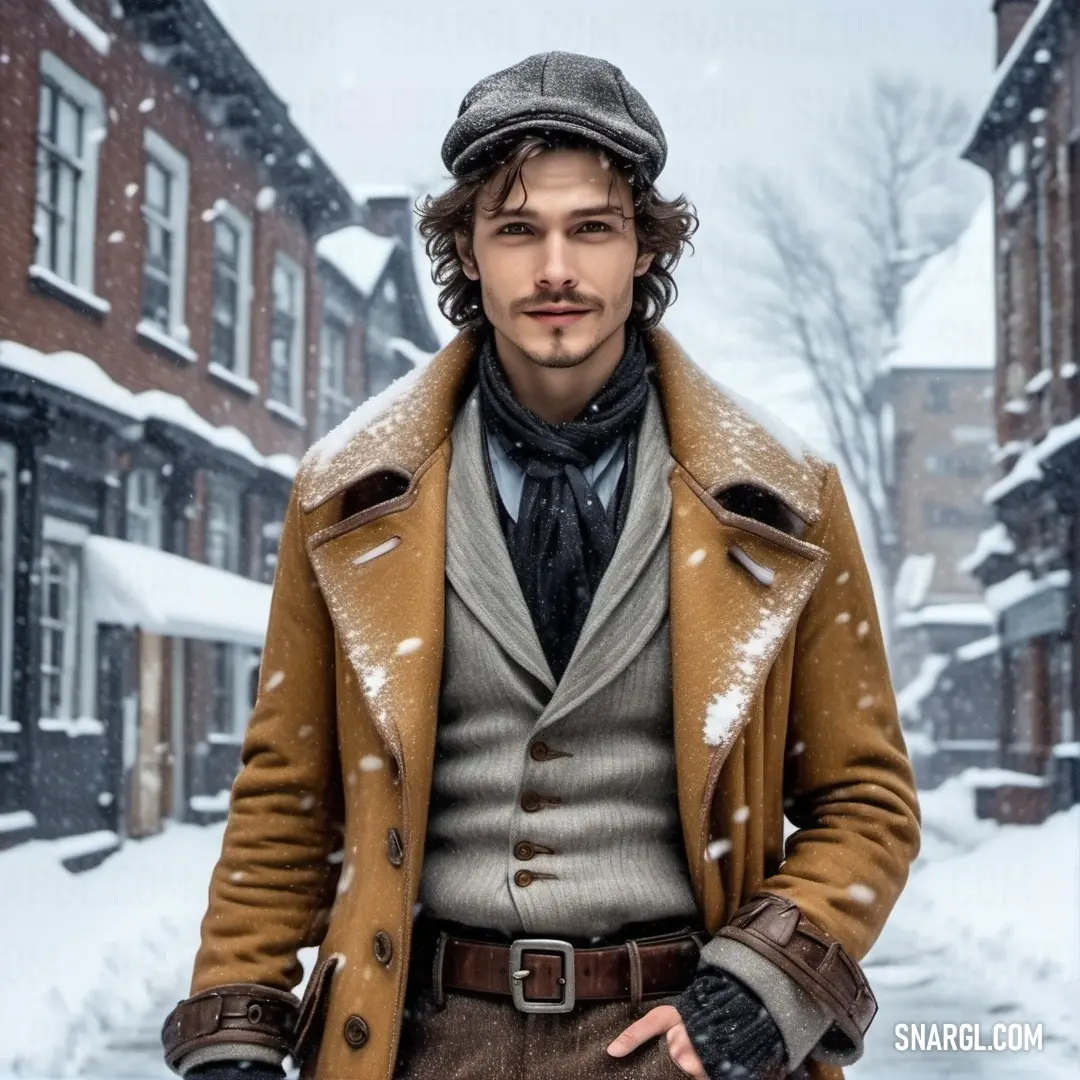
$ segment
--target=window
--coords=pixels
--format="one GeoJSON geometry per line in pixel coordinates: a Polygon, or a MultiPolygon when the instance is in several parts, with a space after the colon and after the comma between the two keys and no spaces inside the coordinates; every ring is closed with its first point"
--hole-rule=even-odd
{"type": "Polygon", "coordinates": [[[146,157],[143,210],[146,228],[143,267],[142,321],[138,329],[152,337],[161,334],[187,348],[188,331],[185,322],[186,237],[188,204],[188,164],[186,158],[153,131],[148,130],[143,134],[146,157]]]}
{"type": "Polygon", "coordinates": [[[235,573],[240,572],[240,542],[241,502],[239,488],[228,478],[213,474],[208,481],[208,490],[206,524],[206,562],[212,566],[235,573]]]}
{"type": "Polygon", "coordinates": [[[924,507],[924,519],[927,526],[942,528],[979,528],[989,524],[991,519],[989,511],[985,509],[971,509],[953,505],[932,503],[927,503],[924,507]]]}
{"type": "Polygon", "coordinates": [[[273,311],[269,402],[284,407],[284,411],[296,418],[300,417],[304,333],[303,324],[303,275],[299,266],[279,253],[276,259],[273,274],[273,311]]]}
{"type": "Polygon", "coordinates": [[[320,437],[339,424],[352,411],[352,403],[347,390],[348,324],[329,312],[323,320],[320,337],[320,371],[316,437],[320,437]]]}
{"type": "Polygon", "coordinates": [[[98,173],[98,152],[105,133],[104,99],[94,87],[47,51],[41,55],[39,111],[37,130],[37,165],[35,219],[36,252],[32,276],[59,279],[92,294],[94,286],[94,239],[98,173]]]}
{"type": "Polygon", "coordinates": [[[245,379],[249,373],[251,280],[252,276],[252,230],[250,221],[229,204],[219,200],[213,225],[213,266],[211,363],[222,371],[245,379]]]}
{"type": "Polygon", "coordinates": [[[41,562],[42,602],[40,624],[41,641],[40,646],[40,715],[42,719],[74,719],[78,713],[77,690],[79,647],[79,623],[80,551],[76,546],[48,541],[43,547],[41,562]]]}
{"type": "Polygon", "coordinates": [[[0,734],[11,729],[11,700],[13,621],[13,596],[15,556],[14,547],[16,532],[15,526],[16,458],[14,446],[0,442],[0,734]]]}
{"type": "Polygon", "coordinates": [[[283,522],[279,520],[264,522],[261,531],[261,559],[262,581],[269,584],[273,584],[276,574],[283,522]]]}
{"type": "Polygon", "coordinates": [[[129,542],[160,549],[162,542],[162,496],[159,475],[156,470],[144,467],[132,470],[127,477],[126,494],[126,535],[129,542]]]}
{"type": "Polygon", "coordinates": [[[926,385],[924,404],[924,409],[928,412],[941,414],[950,412],[950,386],[945,380],[933,380],[926,385]]]}
{"type": "Polygon", "coordinates": [[[218,735],[243,736],[257,696],[259,668],[261,657],[259,649],[232,643],[216,643],[212,645],[213,653],[212,706],[211,730],[218,735]]]}

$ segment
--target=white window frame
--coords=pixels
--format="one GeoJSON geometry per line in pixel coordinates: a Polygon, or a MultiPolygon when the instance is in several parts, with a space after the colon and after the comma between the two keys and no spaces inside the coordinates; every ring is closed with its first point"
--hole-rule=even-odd
{"type": "Polygon", "coordinates": [[[126,516],[125,527],[127,540],[144,546],[161,549],[163,536],[163,498],[159,470],[145,466],[141,466],[133,469],[127,474],[125,496],[125,510],[126,516]],[[149,528],[149,540],[136,539],[132,533],[132,523],[140,521],[149,528]],[[146,477],[148,481],[149,501],[145,503],[138,501],[138,481],[140,477],[146,477]]]}
{"type": "MultiPolygon", "coordinates": [[[[83,144],[79,159],[69,159],[79,170],[79,183],[76,198],[76,218],[72,240],[75,247],[73,272],[70,276],[67,268],[52,267],[44,263],[38,263],[36,250],[30,272],[32,277],[43,279],[62,288],[65,283],[88,294],[88,298],[99,300],[94,306],[108,310],[107,303],[94,296],[96,211],[99,180],[99,155],[102,138],[98,133],[107,131],[107,120],[103,94],[51,52],[43,51],[40,59],[38,92],[40,96],[42,82],[47,79],[75,101],[83,110],[83,144]]],[[[40,103],[35,126],[35,140],[37,147],[41,148],[40,103]]],[[[35,163],[35,185],[39,166],[35,163]]]]}
{"type": "Polygon", "coordinates": [[[285,402],[273,397],[273,317],[277,312],[276,306],[270,307],[272,316],[270,358],[271,376],[268,382],[268,396],[266,404],[270,410],[296,423],[302,427],[306,425],[302,410],[303,392],[303,377],[306,352],[305,345],[305,276],[303,268],[293,259],[278,250],[275,255],[274,271],[280,268],[290,274],[295,284],[296,310],[293,331],[292,354],[292,370],[290,374],[291,401],[285,402]]]}
{"type": "Polygon", "coordinates": [[[323,305],[323,315],[319,330],[319,376],[316,409],[317,425],[316,438],[325,434],[352,411],[353,403],[349,388],[349,345],[353,320],[350,312],[328,296],[323,305]],[[329,390],[327,379],[328,371],[325,330],[330,322],[344,330],[344,354],[342,360],[342,389],[329,390]],[[327,425],[326,417],[329,410],[336,419],[327,425]],[[329,402],[331,409],[325,408],[329,402]]]}
{"type": "MultiPolygon", "coordinates": [[[[187,158],[153,130],[144,129],[143,145],[145,153],[142,187],[144,198],[142,209],[144,225],[152,221],[169,230],[172,240],[170,262],[169,327],[164,327],[141,311],[144,295],[140,294],[140,320],[137,327],[139,333],[190,361],[198,358],[189,347],[186,314],[187,233],[189,206],[189,166],[187,158]],[[171,180],[172,200],[167,218],[146,204],[146,171],[152,161],[168,174],[171,180]]],[[[144,290],[147,231],[144,227],[143,263],[140,268],[140,288],[144,290]]]]}
{"type": "Polygon", "coordinates": [[[224,649],[227,654],[226,663],[231,684],[227,689],[230,699],[231,707],[228,731],[217,730],[218,688],[216,684],[218,656],[214,656],[214,689],[215,729],[209,736],[209,742],[240,742],[244,735],[254,704],[248,693],[252,671],[261,664],[261,649],[237,643],[215,643],[215,650],[224,649]]]}
{"type": "Polygon", "coordinates": [[[241,573],[242,563],[242,494],[240,486],[230,477],[217,473],[207,475],[207,498],[205,520],[205,555],[207,564],[237,574],[241,573]],[[229,565],[219,566],[210,560],[212,532],[218,530],[213,515],[215,505],[227,505],[218,501],[218,495],[226,495],[229,510],[228,519],[231,549],[235,554],[235,560],[226,560],[229,565]]]}
{"type": "MultiPolygon", "coordinates": [[[[222,219],[238,233],[238,248],[237,271],[238,276],[235,351],[232,367],[228,367],[216,361],[212,348],[208,368],[211,373],[247,392],[254,393],[258,386],[250,379],[251,311],[253,296],[253,231],[251,219],[224,200],[218,200],[215,206],[214,228],[218,219],[222,219]]],[[[217,269],[217,251],[212,239],[212,289],[217,269]]],[[[211,311],[211,334],[213,334],[213,305],[211,311]]]]}
{"type": "MultiPolygon", "coordinates": [[[[44,730],[65,729],[75,734],[74,722],[96,714],[96,628],[88,596],[88,589],[81,550],[90,532],[85,525],[47,515],[43,518],[42,533],[43,546],[41,572],[42,604],[46,585],[44,570],[45,546],[54,545],[78,552],[68,569],[74,571],[71,593],[78,610],[65,629],[64,680],[61,685],[62,716],[48,717],[39,711],[39,724],[44,730]]],[[[39,674],[38,700],[40,711],[43,704],[43,688],[39,674]]],[[[42,616],[41,628],[46,624],[42,616]]]]}
{"type": "Polygon", "coordinates": [[[8,443],[0,443],[0,732],[19,731],[22,727],[13,721],[11,711],[11,690],[13,665],[14,605],[13,601],[16,529],[15,522],[17,511],[16,500],[17,496],[16,475],[17,460],[14,446],[8,443]]]}

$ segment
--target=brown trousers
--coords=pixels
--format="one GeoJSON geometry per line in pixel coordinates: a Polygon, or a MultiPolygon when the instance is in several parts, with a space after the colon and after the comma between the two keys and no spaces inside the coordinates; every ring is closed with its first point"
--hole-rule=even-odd
{"type": "Polygon", "coordinates": [[[406,1005],[395,1080],[622,1080],[685,1080],[687,1074],[671,1059],[664,1034],[652,1039],[621,1059],[608,1055],[605,1048],[624,1029],[657,1005],[673,1003],[677,995],[645,999],[636,1007],[628,1000],[579,1002],[572,1012],[559,1014],[530,1014],[519,1012],[508,998],[446,990],[444,1007],[436,1008],[430,987],[413,991],[406,1005]]]}

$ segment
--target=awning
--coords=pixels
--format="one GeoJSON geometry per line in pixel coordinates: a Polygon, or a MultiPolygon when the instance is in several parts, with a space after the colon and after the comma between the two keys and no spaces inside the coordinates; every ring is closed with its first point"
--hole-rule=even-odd
{"type": "Polygon", "coordinates": [[[135,627],[166,636],[262,646],[268,620],[272,587],[174,554],[108,537],[93,535],[85,540],[84,553],[91,609],[96,623],[135,627]]]}

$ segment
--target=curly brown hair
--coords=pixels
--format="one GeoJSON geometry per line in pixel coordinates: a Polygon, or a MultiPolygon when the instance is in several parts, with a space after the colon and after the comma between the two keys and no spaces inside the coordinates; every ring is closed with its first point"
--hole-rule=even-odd
{"type": "Polygon", "coordinates": [[[442,313],[458,328],[481,325],[484,321],[480,284],[465,275],[456,246],[456,236],[472,237],[478,193],[498,170],[506,170],[484,209],[491,213],[505,205],[526,161],[542,152],[559,149],[588,149],[612,166],[609,200],[617,171],[630,183],[633,196],[634,219],[639,252],[655,255],[648,270],[634,280],[630,320],[642,331],[657,325],[678,294],[672,273],[684,250],[699,225],[694,206],[682,195],[670,200],[662,199],[652,184],[643,184],[631,164],[613,158],[608,151],[588,139],[560,133],[551,135],[529,134],[506,146],[502,156],[492,155],[483,165],[461,177],[441,195],[426,195],[414,208],[427,253],[432,263],[432,281],[441,286],[438,303],[442,313]]]}

